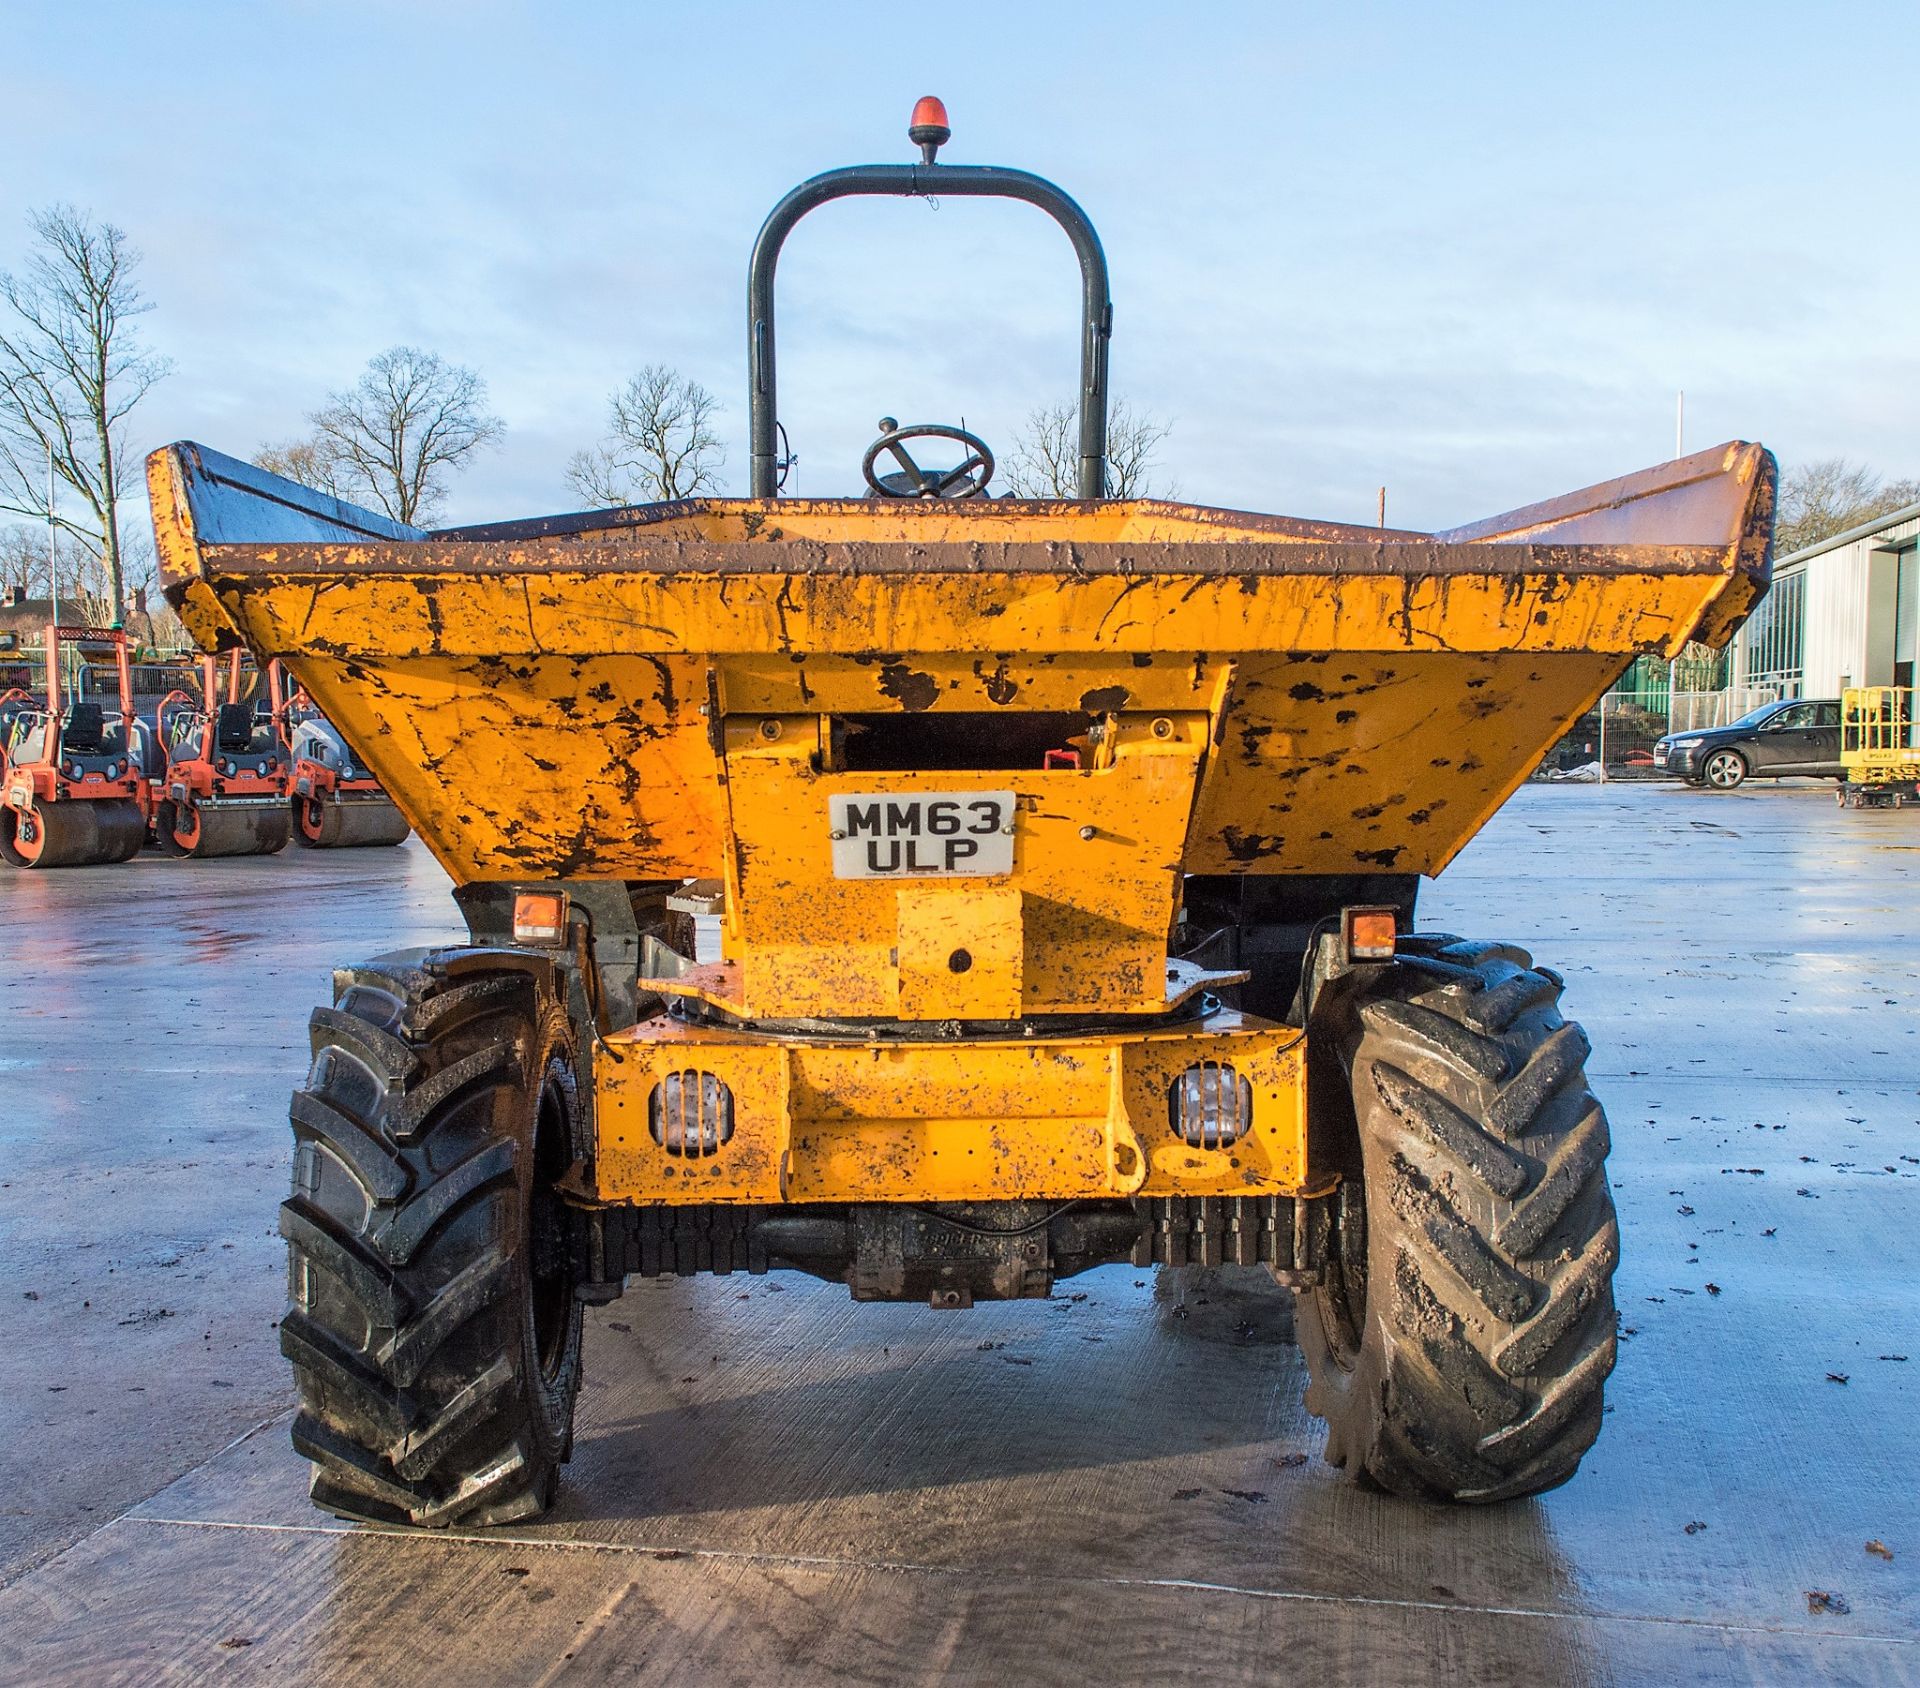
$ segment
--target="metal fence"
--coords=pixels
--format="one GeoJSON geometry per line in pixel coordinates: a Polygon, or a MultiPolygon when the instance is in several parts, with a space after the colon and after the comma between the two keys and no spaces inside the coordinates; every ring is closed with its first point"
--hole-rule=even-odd
{"type": "Polygon", "coordinates": [[[1725,725],[1782,696],[1779,686],[1764,685],[1695,692],[1666,689],[1612,691],[1584,716],[1544,759],[1538,774],[1543,778],[1604,780],[1657,777],[1653,765],[1653,745],[1666,734],[1725,725]]]}

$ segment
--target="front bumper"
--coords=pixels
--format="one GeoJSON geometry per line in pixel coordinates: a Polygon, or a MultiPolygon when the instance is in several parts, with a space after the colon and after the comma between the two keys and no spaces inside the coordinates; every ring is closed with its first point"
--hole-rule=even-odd
{"type": "Polygon", "coordinates": [[[773,1036],[660,1015],[610,1037],[595,1063],[597,1152],[591,1196],[599,1201],[678,1204],[1074,1200],[1172,1196],[1304,1195],[1314,1193],[1307,1164],[1304,1033],[1222,1009],[1201,1020],[1136,1032],[966,1040],[916,1040],[773,1036]],[[1251,1106],[1242,1135],[1215,1148],[1190,1143],[1177,1127],[1179,1086],[1197,1069],[1219,1094],[1245,1081],[1251,1106]],[[675,1109],[711,1107],[717,1097],[705,1075],[725,1086],[727,1137],[709,1148],[699,1132],[676,1131],[675,1109]]]}
{"type": "Polygon", "coordinates": [[[1671,744],[1656,743],[1653,754],[1655,768],[1661,771],[1684,776],[1691,776],[1697,772],[1704,755],[1703,747],[1699,743],[1671,744]]]}

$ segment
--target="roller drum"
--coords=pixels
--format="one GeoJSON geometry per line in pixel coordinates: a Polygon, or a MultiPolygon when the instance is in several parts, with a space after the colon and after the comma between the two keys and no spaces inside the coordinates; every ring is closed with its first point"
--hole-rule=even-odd
{"type": "Polygon", "coordinates": [[[163,848],[170,854],[198,859],[275,853],[287,846],[292,830],[291,812],[279,804],[222,804],[216,801],[183,806],[163,805],[157,829],[163,848]]]}
{"type": "Polygon", "coordinates": [[[331,802],[295,797],[291,806],[294,839],[303,847],[317,849],[392,846],[404,841],[412,829],[395,804],[381,798],[331,802]]]}
{"type": "Polygon", "coordinates": [[[146,838],[146,820],[138,803],[131,799],[72,799],[44,804],[36,803],[27,812],[9,811],[0,825],[0,852],[11,865],[31,868],[100,865],[128,860],[139,852],[146,838]]]}

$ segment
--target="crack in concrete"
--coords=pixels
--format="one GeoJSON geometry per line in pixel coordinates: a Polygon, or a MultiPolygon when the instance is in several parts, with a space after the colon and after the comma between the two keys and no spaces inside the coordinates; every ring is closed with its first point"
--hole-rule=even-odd
{"type": "MultiPolygon", "coordinates": [[[[421,1532],[362,1525],[284,1524],[168,1517],[130,1513],[113,1522],[277,1534],[376,1537],[423,1546],[456,1545],[706,1560],[718,1563],[839,1573],[858,1570],[989,1583],[1009,1580],[1032,1586],[1167,1591],[1316,1605],[1362,1607],[1568,1623],[1601,1623],[1691,1629],[1731,1635],[1762,1635],[1833,1641],[1880,1643],[1920,1649],[1920,1636],[1655,1614],[1585,1611],[1281,1589],[1194,1579],[997,1571],[990,1567],[627,1542],[605,1542],[491,1532],[485,1535],[453,1531],[421,1532]]],[[[627,1591],[623,1588],[610,1599],[615,1605],[627,1591]]]]}

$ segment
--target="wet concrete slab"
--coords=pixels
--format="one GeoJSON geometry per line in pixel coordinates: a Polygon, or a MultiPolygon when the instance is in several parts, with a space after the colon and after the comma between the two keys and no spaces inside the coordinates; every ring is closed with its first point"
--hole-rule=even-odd
{"type": "Polygon", "coordinates": [[[332,966],[370,949],[443,940],[460,932],[439,868],[415,845],[400,849],[203,862],[144,857],[126,865],[45,873],[0,872],[0,1583],[12,1579],[279,1410],[289,1397],[276,1339],[286,1271],[274,1211],[287,1179],[286,1095],[306,1066],[306,1013],[328,993],[332,966]]]}
{"type": "Polygon", "coordinates": [[[1612,1175],[1623,1216],[1622,1351],[1604,1436],[1574,1481],[1536,1503],[1442,1511],[1360,1493],[1323,1465],[1282,1308],[1233,1284],[1171,1283],[1122,1267],[1063,1282],[1058,1300],[951,1312],[853,1305],[842,1290],[786,1276],[647,1283],[592,1317],[578,1444],[556,1512],[536,1526],[453,1538],[350,1529],[312,1511],[285,1430],[288,1384],[272,1340],[281,1294],[272,1212],[285,1176],[284,1096],[332,962],[450,931],[443,881],[417,848],[307,864],[150,864],[45,880],[45,930],[102,917],[117,872],[147,876],[165,895],[121,895],[143,997],[112,986],[114,946],[42,956],[60,983],[35,995],[36,1036],[0,1015],[0,1265],[50,1285],[39,1302],[0,1298],[0,1524],[15,1525],[0,1603],[0,1680],[382,1680],[934,1681],[1269,1680],[1280,1674],[1369,1682],[1920,1681],[1920,927],[1920,816],[1838,811],[1818,788],[1711,795],[1646,787],[1525,791],[1425,898],[1424,924],[1524,941],[1565,973],[1616,1133],[1612,1175]],[[185,1088],[158,1010],[189,990],[212,1018],[185,1088]],[[225,966],[191,947],[220,926],[220,903],[245,906],[254,938],[225,966]],[[166,1052],[117,1068],[92,1054],[117,1040],[166,1052]],[[152,1119],[155,1098],[192,1094],[186,1113],[152,1119]],[[171,1300],[165,1319],[119,1320],[171,1300]]]}

